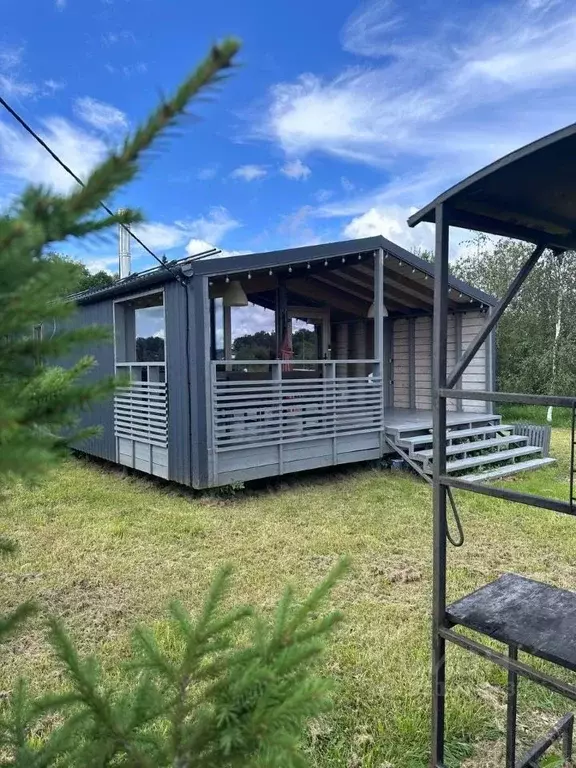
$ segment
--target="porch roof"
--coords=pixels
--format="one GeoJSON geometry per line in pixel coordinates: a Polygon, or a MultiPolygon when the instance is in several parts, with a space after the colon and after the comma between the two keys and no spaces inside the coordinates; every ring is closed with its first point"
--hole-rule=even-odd
{"type": "MultiPolygon", "coordinates": [[[[208,276],[216,281],[225,277],[241,279],[246,290],[245,277],[249,274],[254,278],[259,274],[281,275],[289,290],[316,304],[322,304],[343,293],[354,302],[363,301],[369,306],[372,301],[373,271],[371,257],[375,250],[382,248],[385,255],[384,300],[389,309],[406,313],[432,310],[434,265],[381,236],[366,238],[225,258],[205,258],[192,263],[193,273],[208,276]]],[[[450,302],[452,309],[464,309],[472,303],[476,306],[496,304],[497,299],[452,276],[449,283],[451,291],[450,302]]],[[[347,314],[365,314],[365,308],[357,312],[352,311],[347,314]]]]}
{"type": "MultiPolygon", "coordinates": [[[[343,314],[364,316],[373,299],[373,266],[372,255],[376,249],[383,248],[385,256],[384,299],[389,311],[406,313],[432,311],[434,265],[381,236],[373,237],[276,251],[217,258],[186,259],[170,263],[171,272],[161,267],[134,274],[107,287],[72,297],[79,303],[90,303],[114,296],[123,295],[174,280],[174,272],[190,279],[199,276],[209,277],[215,285],[228,279],[240,279],[251,300],[266,306],[273,304],[273,290],[279,277],[283,279],[289,291],[299,298],[298,304],[310,306],[321,306],[335,302],[343,314]]],[[[497,304],[495,298],[452,276],[450,280],[450,305],[453,310],[497,304]]]]}
{"type": "Polygon", "coordinates": [[[436,222],[436,206],[444,204],[447,219],[450,225],[522,240],[551,247],[560,251],[576,248],[576,122],[525,146],[499,159],[450,188],[408,219],[411,228],[421,222],[436,222]]]}

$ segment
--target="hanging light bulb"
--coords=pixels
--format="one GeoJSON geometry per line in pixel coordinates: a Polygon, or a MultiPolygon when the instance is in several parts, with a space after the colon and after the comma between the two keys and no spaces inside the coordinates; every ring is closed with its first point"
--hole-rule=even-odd
{"type": "Polygon", "coordinates": [[[327,267],[328,265],[328,260],[325,260],[324,262],[324,266],[327,267]]]}
{"type": "Polygon", "coordinates": [[[290,273],[292,273],[292,266],[289,266],[288,271],[290,273]]]}
{"type": "Polygon", "coordinates": [[[228,275],[226,275],[225,281],[226,283],[230,283],[230,279],[228,275]]]}
{"type": "Polygon", "coordinates": [[[248,306],[248,300],[245,292],[240,282],[236,280],[230,282],[228,278],[229,285],[226,289],[223,296],[223,305],[226,307],[239,307],[248,306]]]}

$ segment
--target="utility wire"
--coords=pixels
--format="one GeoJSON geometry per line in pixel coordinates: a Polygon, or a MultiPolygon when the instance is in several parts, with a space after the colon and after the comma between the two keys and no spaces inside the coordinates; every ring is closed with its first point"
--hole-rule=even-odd
{"type": "MultiPolygon", "coordinates": [[[[0,103],[11,115],[49,154],[78,184],[85,188],[85,183],[74,172],[31,127],[6,101],[1,95],[0,98],[0,103]]],[[[180,275],[174,271],[145,244],[130,228],[119,221],[120,226],[149,254],[165,269],[173,275],[177,280],[181,279],[180,275]]],[[[100,200],[99,205],[111,216],[115,216],[114,212],[104,203],[100,200]]],[[[202,256],[206,254],[198,254],[202,256]]]]}

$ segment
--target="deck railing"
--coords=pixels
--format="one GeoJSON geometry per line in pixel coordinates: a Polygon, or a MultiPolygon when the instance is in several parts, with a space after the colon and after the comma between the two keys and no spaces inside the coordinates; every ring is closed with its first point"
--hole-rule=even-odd
{"type": "Polygon", "coordinates": [[[114,399],[114,423],[116,436],[163,447],[167,447],[167,426],[168,414],[165,375],[165,363],[135,363],[117,363],[117,373],[129,375],[131,385],[117,389],[114,399]]]}
{"type": "Polygon", "coordinates": [[[383,429],[383,397],[382,382],[377,361],[367,360],[327,360],[303,361],[303,367],[299,370],[300,361],[291,361],[289,370],[285,370],[287,361],[216,361],[212,363],[212,407],[213,445],[216,452],[254,446],[272,445],[309,439],[350,435],[383,429]],[[350,371],[362,370],[364,375],[347,376],[350,371]]]}

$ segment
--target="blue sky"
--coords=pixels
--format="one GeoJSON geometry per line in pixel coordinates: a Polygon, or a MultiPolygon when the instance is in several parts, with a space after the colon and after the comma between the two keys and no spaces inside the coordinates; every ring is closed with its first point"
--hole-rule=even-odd
{"type": "MultiPolygon", "coordinates": [[[[238,68],[212,98],[194,106],[193,113],[146,163],[139,179],[110,203],[141,207],[149,223],[139,233],[154,250],[176,258],[213,243],[228,252],[265,250],[381,233],[412,249],[431,245],[430,228],[407,229],[406,216],[444,188],[502,154],[576,119],[576,7],[566,0],[371,0],[362,4],[351,0],[224,0],[205,3],[164,0],[21,0],[5,4],[0,41],[0,91],[82,177],[154,105],[159,92],[169,92],[205,51],[210,42],[232,32],[244,41],[238,68]]],[[[0,115],[0,205],[5,206],[28,182],[43,182],[63,191],[71,182],[43,151],[32,143],[7,114],[0,115]]],[[[116,269],[114,238],[84,246],[70,243],[61,248],[95,268],[116,269]]],[[[135,250],[133,268],[149,267],[150,258],[135,250]]]]}

